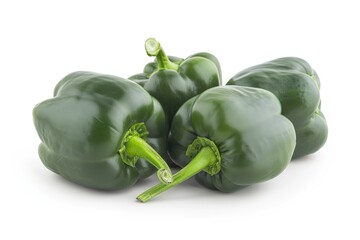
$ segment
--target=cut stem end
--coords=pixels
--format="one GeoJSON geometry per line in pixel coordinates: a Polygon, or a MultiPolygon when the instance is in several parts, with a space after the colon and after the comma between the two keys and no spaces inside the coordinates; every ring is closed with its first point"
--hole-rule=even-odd
{"type": "Polygon", "coordinates": [[[169,184],[173,182],[173,177],[171,171],[167,169],[160,169],[159,171],[158,169],[157,175],[159,179],[162,183],[169,184]]]}
{"type": "Polygon", "coordinates": [[[145,49],[149,57],[150,56],[156,56],[159,52],[161,50],[161,46],[159,42],[154,38],[150,38],[146,40],[145,45],[145,49]]]}

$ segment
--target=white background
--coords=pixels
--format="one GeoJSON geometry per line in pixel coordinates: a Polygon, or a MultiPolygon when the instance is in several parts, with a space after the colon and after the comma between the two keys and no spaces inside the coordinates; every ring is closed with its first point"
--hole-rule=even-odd
{"type": "Polygon", "coordinates": [[[0,204],[0,239],[127,239],[131,238],[162,239],[235,239],[359,239],[359,183],[360,160],[359,153],[359,100],[360,10],[355,1],[188,1],[39,1],[13,1],[0,2],[0,105],[1,109],[0,204]],[[64,75],[77,70],[87,70],[127,77],[142,70],[143,66],[152,59],[145,54],[143,43],[149,37],[156,37],[162,44],[167,54],[184,57],[200,51],[210,52],[217,56],[222,65],[224,82],[241,69],[279,57],[296,56],[306,59],[317,71],[321,80],[322,109],[328,119],[329,137],[325,146],[315,154],[293,162],[281,175],[270,181],[230,194],[207,190],[191,180],[145,204],[135,201],[137,195],[157,182],[154,176],[129,189],[112,193],[90,190],[68,182],[45,168],[38,159],[37,148],[40,141],[33,126],[31,112],[35,104],[52,96],[53,87],[64,75]]]}

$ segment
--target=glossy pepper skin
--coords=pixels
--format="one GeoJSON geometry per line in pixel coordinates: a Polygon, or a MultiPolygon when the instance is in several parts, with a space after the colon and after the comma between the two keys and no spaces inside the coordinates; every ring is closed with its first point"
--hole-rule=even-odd
{"type": "Polygon", "coordinates": [[[147,177],[152,174],[158,169],[159,178],[164,181],[171,180],[171,172],[161,157],[155,150],[164,155],[166,151],[165,147],[164,114],[160,104],[141,87],[132,81],[113,76],[89,72],[75,72],[68,75],[57,84],[54,91],[54,97],[36,105],[33,111],[33,118],[36,129],[42,142],[39,147],[39,156],[45,166],[54,172],[74,182],[88,187],[105,190],[117,190],[133,185],[138,179],[147,177]]]}
{"type": "Polygon", "coordinates": [[[261,88],[265,89],[275,94],[281,103],[282,110],[282,114],[288,118],[294,125],[296,132],[297,142],[293,157],[293,159],[301,157],[315,152],[321,148],[326,142],[328,133],[328,129],[325,117],[320,108],[320,81],[316,72],[305,60],[294,57],[286,57],[273,60],[268,62],[248,68],[238,73],[230,79],[227,85],[247,86],[261,88]]]}
{"type": "Polygon", "coordinates": [[[160,45],[160,43],[153,38],[149,38],[145,44],[146,53],[150,56],[156,56],[155,61],[147,64],[144,69],[143,73],[137,74],[128,78],[135,81],[144,87],[144,89],[159,101],[163,108],[168,122],[168,129],[173,117],[182,104],[191,98],[210,88],[221,85],[221,70],[219,62],[216,57],[209,53],[202,52],[190,56],[185,59],[170,56],[168,57],[160,45]]]}
{"type": "Polygon", "coordinates": [[[174,175],[173,183],[168,185],[160,184],[150,189],[137,197],[140,201],[145,202],[164,191],[195,175],[197,181],[207,188],[219,190],[223,192],[231,192],[243,187],[271,179],[280,174],[287,166],[292,156],[296,140],[294,128],[290,121],[281,114],[281,108],[278,99],[270,92],[262,89],[234,86],[223,86],[210,89],[189,100],[182,106],[174,117],[171,129],[171,137],[168,151],[175,162],[184,168],[174,175]]]}

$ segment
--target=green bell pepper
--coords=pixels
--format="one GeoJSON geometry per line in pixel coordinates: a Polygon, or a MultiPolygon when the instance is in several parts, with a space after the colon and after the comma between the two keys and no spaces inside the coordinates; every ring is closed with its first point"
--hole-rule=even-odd
{"type": "Polygon", "coordinates": [[[225,192],[230,192],[246,186],[268,180],[280,174],[289,163],[295,147],[296,138],[294,128],[290,121],[282,115],[279,101],[271,92],[256,88],[233,86],[223,86],[210,89],[187,101],[179,110],[173,120],[171,130],[171,137],[168,151],[175,162],[184,168],[173,176],[173,182],[167,185],[161,183],[138,196],[138,200],[145,202],[159,194],[195,175],[198,182],[208,188],[215,189],[225,192]]]}
{"type": "Polygon", "coordinates": [[[54,91],[54,97],[36,105],[33,111],[33,118],[36,129],[42,142],[39,147],[39,156],[45,166],[54,172],[76,183],[93,188],[107,190],[121,189],[133,185],[138,179],[148,177],[158,169],[158,176],[161,181],[167,183],[172,182],[172,175],[170,169],[162,158],[156,151],[164,155],[166,151],[165,146],[166,141],[164,129],[165,116],[160,104],[136,83],[119,77],[89,72],[75,72],[68,75],[57,84],[54,91]]]}
{"type": "Polygon", "coordinates": [[[320,83],[318,75],[306,61],[302,59],[294,57],[287,57],[277,59],[258,65],[251,67],[240,72],[231,78],[227,84],[228,85],[248,86],[266,89],[276,95],[281,103],[282,110],[282,114],[288,118],[293,124],[295,128],[297,141],[294,153],[293,158],[298,158],[315,152],[321,148],[325,143],[327,139],[328,131],[326,120],[320,106],[320,83]]]}
{"type": "Polygon", "coordinates": [[[149,93],[159,101],[163,108],[166,116],[168,129],[173,117],[182,104],[191,98],[201,93],[209,88],[221,85],[221,70],[219,62],[216,57],[209,53],[202,52],[192,55],[185,59],[170,56],[168,57],[165,53],[159,42],[153,38],[149,38],[145,44],[145,48],[148,55],[156,57],[155,61],[147,64],[144,69],[143,73],[137,74],[128,78],[133,80],[144,87],[149,93]]]}

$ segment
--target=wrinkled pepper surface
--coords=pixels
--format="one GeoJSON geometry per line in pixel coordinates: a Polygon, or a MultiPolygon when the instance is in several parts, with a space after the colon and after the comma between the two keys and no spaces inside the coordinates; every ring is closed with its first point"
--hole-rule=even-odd
{"type": "Polygon", "coordinates": [[[172,176],[169,168],[157,151],[163,155],[166,153],[164,125],[165,117],[161,105],[140,86],[132,81],[113,76],[88,72],[75,72],[68,75],[57,84],[54,91],[54,97],[36,105],[33,111],[33,118],[36,129],[42,142],[39,147],[39,155],[43,163],[47,168],[72,181],[85,186],[98,189],[109,190],[121,189],[133,185],[138,179],[148,177],[158,169],[158,176],[161,181],[167,183],[172,181],[172,176]]]}
{"type": "Polygon", "coordinates": [[[297,141],[294,153],[293,158],[298,158],[315,152],[321,148],[326,142],[328,133],[328,129],[325,117],[321,111],[320,88],[320,81],[316,72],[305,60],[294,57],[287,57],[277,59],[258,65],[251,67],[240,72],[230,79],[227,85],[234,85],[255,87],[265,89],[275,94],[281,103],[282,110],[282,114],[288,118],[293,124],[295,128],[297,141]]]}
{"type": "Polygon", "coordinates": [[[182,106],[174,117],[171,129],[171,136],[169,146],[169,152],[173,160],[183,168],[174,175],[173,182],[169,184],[160,184],[146,191],[138,196],[138,200],[145,202],[159,194],[195,175],[196,180],[205,187],[226,192],[231,192],[243,187],[271,179],[280,174],[286,167],[291,160],[296,140],[294,127],[288,119],[281,115],[281,107],[278,99],[271,92],[257,88],[234,86],[223,86],[210,89],[189,100],[182,106]]]}
{"type": "Polygon", "coordinates": [[[149,38],[145,44],[145,49],[148,55],[156,57],[155,61],[147,64],[144,69],[143,73],[138,74],[128,77],[144,87],[144,89],[159,101],[163,108],[167,119],[167,128],[168,130],[173,117],[182,104],[186,102],[189,99],[212,87],[221,85],[221,70],[219,62],[215,56],[209,53],[201,52],[190,56],[185,59],[166,55],[159,42],[153,38],[149,38]]]}

